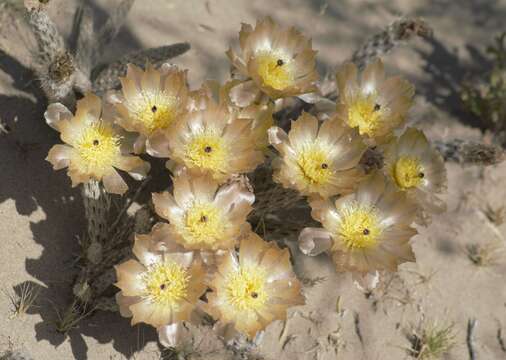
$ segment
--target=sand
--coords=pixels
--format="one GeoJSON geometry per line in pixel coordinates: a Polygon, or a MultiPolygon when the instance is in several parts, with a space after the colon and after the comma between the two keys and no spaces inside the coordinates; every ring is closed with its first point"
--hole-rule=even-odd
{"type": "MultiPolygon", "coordinates": [[[[477,360],[506,359],[506,348],[499,342],[498,331],[506,332],[506,271],[504,252],[495,251],[490,266],[477,266],[468,258],[468,244],[503,247],[506,225],[486,217],[505,206],[506,164],[485,168],[448,164],[448,212],[436,218],[412,240],[418,263],[403,264],[397,274],[389,277],[368,298],[354,286],[349,274],[336,274],[328,257],[308,258],[297,252],[291,239],[286,239],[295,252],[296,272],[304,280],[307,305],[290,310],[288,321],[270,324],[255,351],[264,359],[407,359],[410,345],[406,335],[421,324],[454,324],[455,345],[442,359],[469,359],[467,323],[477,320],[470,340],[477,360]]],[[[458,84],[469,71],[481,71],[487,64],[483,49],[501,25],[506,15],[506,3],[502,1],[339,1],[279,0],[237,1],[139,0],[134,6],[118,39],[103,55],[104,61],[129,51],[184,41],[189,41],[193,49],[173,62],[190,70],[190,82],[194,87],[207,78],[225,80],[229,67],[224,52],[236,38],[241,22],[252,22],[258,17],[270,15],[284,24],[296,26],[313,39],[314,48],[318,50],[319,68],[322,72],[330,71],[348,57],[363,40],[400,14],[421,15],[434,29],[434,38],[427,42],[419,40],[386,57],[387,69],[402,74],[417,86],[416,104],[411,113],[410,122],[424,129],[431,139],[460,138],[484,140],[474,120],[463,112],[458,97],[458,84]]],[[[129,321],[113,313],[99,312],[82,322],[65,337],[55,331],[56,308],[60,308],[72,298],[69,286],[75,270],[72,264],[78,250],[77,236],[83,234],[85,221],[79,192],[71,187],[65,172],[54,172],[44,159],[50,147],[59,140],[57,134],[44,123],[42,116],[45,107],[32,74],[29,48],[34,45],[29,34],[15,27],[16,20],[0,15],[0,119],[11,128],[11,132],[0,136],[0,287],[7,291],[26,282],[35,283],[41,290],[36,306],[23,317],[11,318],[9,297],[0,292],[0,351],[12,349],[37,359],[157,359],[159,353],[154,330],[146,326],[130,327],[129,321]]],[[[69,33],[76,1],[55,0],[50,12],[64,35],[69,33]]],[[[197,333],[195,337],[208,339],[201,346],[207,349],[216,347],[214,355],[205,355],[203,359],[223,359],[232,357],[210,335],[197,333]]],[[[93,3],[98,20],[118,1],[102,0],[93,3]]]]}

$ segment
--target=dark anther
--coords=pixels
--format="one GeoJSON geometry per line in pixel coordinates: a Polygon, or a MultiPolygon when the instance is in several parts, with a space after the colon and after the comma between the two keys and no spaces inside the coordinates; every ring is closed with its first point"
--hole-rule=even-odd
{"type": "Polygon", "coordinates": [[[212,150],[211,146],[206,146],[204,149],[204,150],[206,153],[210,153],[212,150]]]}
{"type": "Polygon", "coordinates": [[[381,105],[377,103],[374,105],[374,111],[379,111],[381,109],[381,105]]]}
{"type": "Polygon", "coordinates": [[[151,109],[151,110],[154,114],[157,110],[157,106],[154,105],[151,109]]]}
{"type": "Polygon", "coordinates": [[[93,145],[95,146],[99,145],[99,140],[94,139],[96,140],[93,141],[93,145]]]}
{"type": "Polygon", "coordinates": [[[284,65],[284,61],[282,59],[278,59],[277,62],[277,66],[281,66],[284,65]]]}
{"type": "Polygon", "coordinates": [[[419,178],[424,178],[425,174],[422,172],[421,172],[418,174],[419,178]]]}
{"type": "Polygon", "coordinates": [[[366,235],[368,235],[370,232],[370,230],[366,228],[363,230],[363,234],[366,235]]]}
{"type": "Polygon", "coordinates": [[[258,298],[258,293],[254,292],[252,292],[251,295],[251,297],[255,299],[258,298]]]}
{"type": "Polygon", "coordinates": [[[201,222],[207,222],[208,218],[206,215],[202,215],[200,219],[201,222]]]}
{"type": "Polygon", "coordinates": [[[167,287],[166,286],[165,284],[161,284],[160,287],[161,290],[163,290],[167,287]]]}
{"type": "Polygon", "coordinates": [[[328,164],[324,163],[322,163],[321,166],[322,169],[327,169],[328,168],[328,164]]]}

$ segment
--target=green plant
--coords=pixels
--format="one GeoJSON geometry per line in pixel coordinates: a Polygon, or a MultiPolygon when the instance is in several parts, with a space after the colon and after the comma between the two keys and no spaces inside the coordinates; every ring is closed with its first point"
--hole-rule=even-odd
{"type": "Polygon", "coordinates": [[[494,43],[487,48],[487,53],[492,57],[493,67],[488,76],[488,80],[484,83],[479,83],[468,81],[464,83],[461,96],[465,107],[468,111],[478,117],[482,123],[483,127],[489,129],[494,132],[498,140],[503,146],[506,145],[506,31],[494,38],[494,43]]]}

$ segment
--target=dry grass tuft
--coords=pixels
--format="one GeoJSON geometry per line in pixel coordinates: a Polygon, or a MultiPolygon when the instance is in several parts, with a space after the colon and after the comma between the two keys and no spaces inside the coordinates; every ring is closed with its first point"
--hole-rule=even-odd
{"type": "Polygon", "coordinates": [[[496,240],[484,244],[470,243],[465,246],[465,252],[469,260],[475,265],[481,267],[486,267],[499,265],[503,259],[505,254],[505,247],[500,241],[496,240]]]}
{"type": "Polygon", "coordinates": [[[27,314],[30,309],[35,306],[35,303],[40,293],[40,286],[30,282],[26,282],[18,286],[14,287],[12,291],[3,291],[9,299],[11,303],[12,309],[12,313],[9,318],[15,318],[27,314]]]}
{"type": "Polygon", "coordinates": [[[506,208],[505,206],[501,206],[496,208],[492,207],[490,204],[486,204],[485,208],[482,210],[483,212],[486,216],[488,220],[497,226],[499,226],[503,224],[506,220],[506,208]]]}
{"type": "Polygon", "coordinates": [[[446,353],[456,344],[455,337],[454,324],[445,324],[443,325],[436,322],[430,324],[423,324],[411,330],[407,337],[412,346],[408,350],[409,355],[418,360],[424,360],[439,359],[442,355],[446,353]]]}
{"type": "Polygon", "coordinates": [[[90,315],[96,308],[88,308],[87,304],[80,305],[75,300],[62,314],[55,306],[55,311],[58,319],[55,322],[56,331],[62,334],[66,335],[71,329],[77,328],[77,324],[82,320],[90,315]]]}
{"type": "Polygon", "coordinates": [[[16,351],[16,352],[11,351],[8,351],[0,353],[0,360],[32,360],[32,358],[25,355],[16,351]]]}

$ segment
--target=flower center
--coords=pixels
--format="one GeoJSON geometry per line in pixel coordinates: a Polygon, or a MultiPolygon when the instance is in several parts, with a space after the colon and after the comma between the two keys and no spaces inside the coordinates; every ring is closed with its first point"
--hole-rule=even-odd
{"type": "Polygon", "coordinates": [[[165,129],[172,124],[176,117],[177,100],[174,96],[169,96],[163,92],[148,92],[144,91],[141,95],[138,100],[133,106],[133,112],[137,121],[141,122],[150,133],[159,129],[165,129]]]}
{"type": "Polygon", "coordinates": [[[369,96],[360,98],[350,105],[348,112],[348,124],[352,127],[358,127],[359,133],[362,135],[374,136],[381,124],[382,116],[382,106],[374,101],[374,96],[370,95],[369,96]]]}
{"type": "Polygon", "coordinates": [[[227,277],[227,281],[225,289],[228,302],[239,311],[250,310],[259,310],[264,306],[268,298],[268,295],[265,289],[266,276],[267,276],[266,272],[262,269],[251,267],[241,267],[239,270],[231,274],[227,277]]]}
{"type": "Polygon", "coordinates": [[[196,202],[186,212],[184,221],[185,233],[186,233],[185,240],[191,243],[203,243],[212,244],[220,240],[224,236],[225,228],[225,223],[221,211],[215,205],[208,203],[200,203],[196,202]]]}
{"type": "Polygon", "coordinates": [[[293,68],[285,54],[279,54],[275,52],[269,52],[265,51],[256,55],[256,59],[258,66],[258,74],[262,79],[264,84],[278,90],[282,90],[292,85],[294,81],[293,68]]]}
{"type": "Polygon", "coordinates": [[[396,162],[393,168],[393,177],[399,187],[404,190],[420,185],[425,175],[423,171],[422,167],[418,158],[411,156],[401,156],[396,162]]]}
{"type": "Polygon", "coordinates": [[[361,205],[357,203],[353,203],[343,209],[341,214],[342,218],[341,222],[337,230],[344,245],[349,249],[366,249],[375,246],[382,231],[378,215],[374,207],[361,205]]]}
{"type": "Polygon", "coordinates": [[[105,125],[101,122],[94,122],[86,128],[76,142],[75,147],[79,155],[79,159],[78,164],[80,171],[88,174],[93,173],[100,175],[105,174],[121,154],[120,149],[120,137],[115,133],[111,127],[105,125]]]}
{"type": "Polygon", "coordinates": [[[222,137],[211,132],[203,132],[203,133],[195,135],[193,139],[186,145],[186,159],[192,164],[197,167],[210,170],[216,172],[225,168],[226,168],[228,159],[227,154],[227,149],[224,141],[222,137]]]}
{"type": "Polygon", "coordinates": [[[152,265],[147,272],[143,274],[143,279],[145,286],[146,293],[150,300],[158,304],[167,305],[175,305],[187,296],[190,277],[187,270],[180,265],[172,261],[168,261],[152,265]]]}
{"type": "Polygon", "coordinates": [[[321,185],[328,182],[333,172],[329,168],[328,152],[325,152],[321,147],[316,144],[312,144],[302,149],[298,155],[297,159],[297,163],[303,175],[305,182],[312,185],[321,185]]]}

